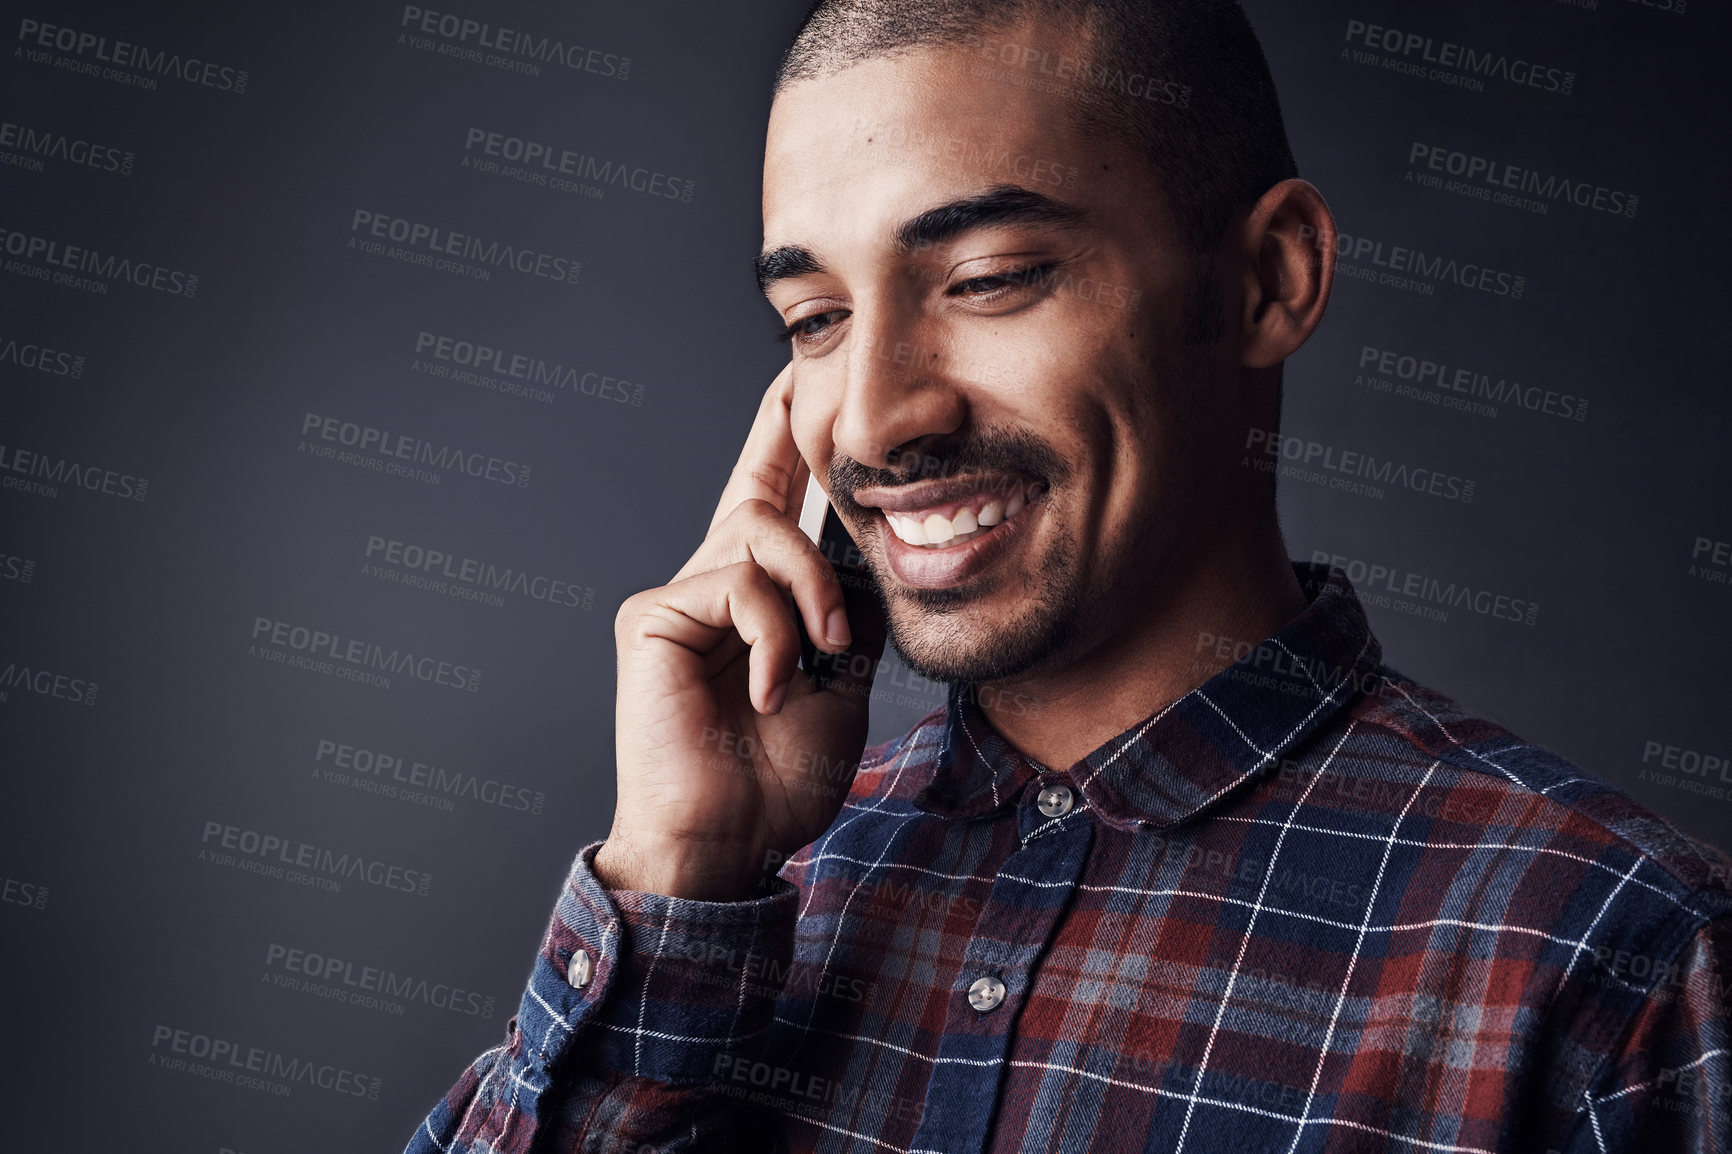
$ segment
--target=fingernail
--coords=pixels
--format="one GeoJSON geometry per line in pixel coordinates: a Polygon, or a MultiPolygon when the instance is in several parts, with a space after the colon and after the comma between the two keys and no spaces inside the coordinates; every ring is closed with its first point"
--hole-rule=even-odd
{"type": "Polygon", "coordinates": [[[827,641],[831,646],[841,647],[847,645],[850,639],[850,632],[848,619],[845,610],[841,608],[835,608],[827,615],[826,624],[827,641]]]}
{"type": "Polygon", "coordinates": [[[784,704],[788,689],[788,683],[785,682],[776,686],[771,690],[767,702],[767,712],[771,714],[778,713],[784,704]]]}

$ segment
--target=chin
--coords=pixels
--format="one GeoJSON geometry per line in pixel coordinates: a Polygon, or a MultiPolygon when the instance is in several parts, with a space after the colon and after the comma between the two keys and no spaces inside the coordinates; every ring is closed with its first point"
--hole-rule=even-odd
{"type": "Polygon", "coordinates": [[[898,597],[888,611],[889,642],[912,672],[933,681],[985,684],[1004,680],[1048,666],[1060,657],[1073,630],[1076,602],[1059,582],[1050,583],[1005,615],[987,614],[969,605],[973,598],[940,590],[923,590],[898,597]]]}

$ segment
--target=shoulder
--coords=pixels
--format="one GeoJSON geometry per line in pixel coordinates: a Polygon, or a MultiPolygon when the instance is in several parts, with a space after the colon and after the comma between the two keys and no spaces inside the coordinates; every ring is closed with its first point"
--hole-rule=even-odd
{"type": "Polygon", "coordinates": [[[1475,713],[1448,696],[1383,665],[1375,689],[1361,694],[1343,714],[1356,735],[1355,747],[1367,755],[1348,760],[1346,772],[1378,774],[1376,766],[1397,767],[1396,777],[1426,772],[1428,785],[1454,799],[1456,835],[1471,834],[1482,844],[1499,842],[1557,852],[1531,854],[1537,869],[1546,857],[1556,862],[1582,858],[1618,872],[1625,884],[1662,905],[1676,905],[1698,922],[1732,914],[1732,858],[1683,832],[1618,789],[1553,751],[1523,739],[1500,724],[1475,713]]]}

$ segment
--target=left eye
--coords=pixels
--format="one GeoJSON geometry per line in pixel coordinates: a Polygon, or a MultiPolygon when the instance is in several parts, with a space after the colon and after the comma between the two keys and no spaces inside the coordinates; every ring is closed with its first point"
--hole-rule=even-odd
{"type": "Polygon", "coordinates": [[[1055,267],[1049,263],[1016,270],[1004,273],[970,278],[956,283],[950,290],[952,295],[989,295],[1007,290],[1037,284],[1055,267]]]}

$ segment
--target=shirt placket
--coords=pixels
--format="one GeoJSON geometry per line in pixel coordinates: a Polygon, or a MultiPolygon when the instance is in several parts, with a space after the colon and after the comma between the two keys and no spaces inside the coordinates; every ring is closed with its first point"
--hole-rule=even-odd
{"type": "Polygon", "coordinates": [[[1046,770],[1024,785],[1013,809],[1022,845],[1002,862],[965,952],[963,963],[950,991],[943,1037],[927,1091],[920,1125],[908,1153],[979,1154],[987,1147],[989,1131],[1005,1081],[1016,1021],[1034,983],[1035,971],[1082,876],[1094,832],[1080,793],[1061,775],[1046,770]]]}

